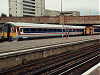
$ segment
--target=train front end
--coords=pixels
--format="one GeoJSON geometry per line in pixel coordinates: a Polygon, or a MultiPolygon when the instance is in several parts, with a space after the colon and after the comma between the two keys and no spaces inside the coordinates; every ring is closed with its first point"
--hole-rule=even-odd
{"type": "Polygon", "coordinates": [[[16,33],[15,26],[11,24],[4,24],[2,28],[2,35],[1,39],[4,40],[8,40],[9,41],[14,39],[15,37],[16,39],[16,33]]]}

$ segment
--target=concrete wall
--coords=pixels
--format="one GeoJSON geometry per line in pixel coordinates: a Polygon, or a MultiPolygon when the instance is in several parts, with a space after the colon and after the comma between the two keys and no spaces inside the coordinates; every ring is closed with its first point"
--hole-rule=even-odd
{"type": "Polygon", "coordinates": [[[16,54],[8,56],[3,56],[5,57],[0,58],[0,71],[2,71],[12,67],[16,66],[20,64],[24,64],[28,62],[27,61],[33,60],[41,58],[44,58],[55,54],[59,54],[65,52],[66,52],[70,49],[74,51],[81,48],[93,45],[98,44],[100,43],[100,40],[91,40],[93,41],[82,42],[74,44],[60,46],[58,47],[53,47],[39,50],[35,51],[29,53],[28,51],[28,53],[16,54]]]}

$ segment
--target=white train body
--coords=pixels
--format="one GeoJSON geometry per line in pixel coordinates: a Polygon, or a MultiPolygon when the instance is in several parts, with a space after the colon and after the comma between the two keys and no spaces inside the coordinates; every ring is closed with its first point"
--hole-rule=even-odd
{"type": "Polygon", "coordinates": [[[85,33],[84,32],[84,30],[85,26],[77,26],[65,25],[61,25],[47,24],[41,24],[29,23],[25,23],[13,22],[9,22],[3,25],[3,29],[2,34],[3,38],[7,38],[11,40],[18,40],[20,38],[29,38],[40,37],[44,37],[57,36],[61,36],[64,35],[62,36],[66,35],[66,33],[70,35],[77,35],[85,33]],[[67,28],[67,33],[66,31],[67,28]]]}

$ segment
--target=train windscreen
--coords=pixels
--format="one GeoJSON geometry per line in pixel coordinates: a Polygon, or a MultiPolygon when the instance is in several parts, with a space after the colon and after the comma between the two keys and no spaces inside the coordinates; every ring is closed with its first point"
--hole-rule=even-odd
{"type": "Polygon", "coordinates": [[[5,25],[3,27],[3,32],[7,32],[8,31],[8,27],[9,26],[5,25]]]}

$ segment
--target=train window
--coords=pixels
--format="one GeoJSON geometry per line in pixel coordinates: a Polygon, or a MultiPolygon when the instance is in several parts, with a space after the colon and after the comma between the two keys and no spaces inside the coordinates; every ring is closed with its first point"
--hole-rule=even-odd
{"type": "Polygon", "coordinates": [[[24,28],[24,32],[29,32],[29,28],[24,28]]]}
{"type": "Polygon", "coordinates": [[[58,29],[58,32],[61,32],[62,30],[63,29],[58,29]]]}
{"type": "Polygon", "coordinates": [[[73,29],[73,32],[75,32],[75,29],[73,29]]]}
{"type": "Polygon", "coordinates": [[[77,29],[75,29],[75,32],[77,32],[77,29]]]}
{"type": "Polygon", "coordinates": [[[52,32],[52,29],[49,29],[49,32],[52,32]]]}
{"type": "Polygon", "coordinates": [[[42,32],[42,28],[38,28],[38,31],[41,32],[42,32]]]}
{"type": "Polygon", "coordinates": [[[14,27],[11,27],[11,32],[14,32],[14,27]]]}
{"type": "Polygon", "coordinates": [[[44,32],[47,32],[47,29],[43,29],[44,32]]]}
{"type": "Polygon", "coordinates": [[[17,31],[19,31],[19,27],[17,27],[17,31]]]}
{"type": "Polygon", "coordinates": [[[36,32],[36,28],[31,28],[32,33],[33,32],[36,32]]]}
{"type": "Polygon", "coordinates": [[[68,33],[69,29],[67,29],[67,31],[68,33]]]}
{"type": "Polygon", "coordinates": [[[72,29],[69,29],[69,32],[72,32],[72,29]]]}
{"type": "Polygon", "coordinates": [[[20,28],[20,32],[22,32],[22,28],[20,28]]]}
{"type": "Polygon", "coordinates": [[[65,32],[65,29],[63,29],[63,32],[65,32]]]}
{"type": "Polygon", "coordinates": [[[58,29],[53,29],[54,32],[58,31],[56,30],[58,29]]]}
{"type": "Polygon", "coordinates": [[[80,29],[80,32],[84,32],[84,29],[80,29]]]}

